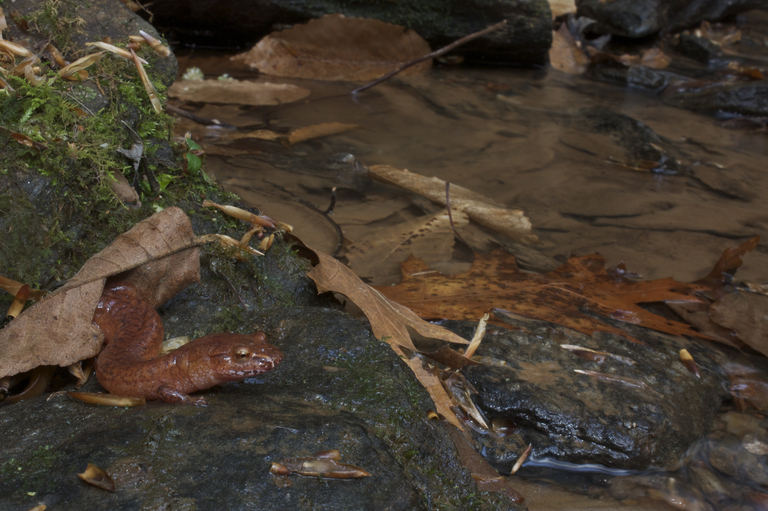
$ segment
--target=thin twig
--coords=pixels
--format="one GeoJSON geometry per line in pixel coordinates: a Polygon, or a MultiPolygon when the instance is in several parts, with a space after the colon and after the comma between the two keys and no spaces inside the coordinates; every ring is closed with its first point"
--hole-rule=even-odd
{"type": "Polygon", "coordinates": [[[332,213],[336,203],[337,191],[337,187],[333,187],[331,191],[331,200],[330,204],[326,210],[324,212],[325,215],[330,215],[328,214],[332,213]]]}
{"type": "Polygon", "coordinates": [[[450,182],[446,181],[446,205],[448,213],[449,221],[452,229],[456,237],[463,243],[468,247],[471,248],[469,244],[461,235],[456,228],[454,224],[451,211],[450,196],[450,182]]]}
{"type": "Polygon", "coordinates": [[[166,104],[166,109],[167,111],[189,119],[198,124],[209,126],[213,125],[229,129],[236,129],[236,126],[222,122],[216,119],[210,119],[198,116],[188,111],[170,104],[166,104]]]}
{"type": "Polygon", "coordinates": [[[350,94],[355,95],[376,85],[386,80],[408,68],[430,58],[434,58],[444,54],[472,40],[485,35],[506,26],[508,21],[504,20],[482,30],[464,37],[442,48],[404,64],[392,71],[369,83],[355,89],[350,94]]]}
{"type": "Polygon", "coordinates": [[[245,310],[249,310],[249,308],[246,304],[241,296],[228,277],[222,272],[217,273],[225,278],[225,279],[229,284],[233,291],[240,301],[242,305],[245,310]]]}

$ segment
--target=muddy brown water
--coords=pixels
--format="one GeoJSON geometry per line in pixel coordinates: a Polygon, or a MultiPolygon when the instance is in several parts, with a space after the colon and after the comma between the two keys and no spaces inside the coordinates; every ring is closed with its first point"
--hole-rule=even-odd
{"type": "MultiPolygon", "coordinates": [[[[185,105],[199,115],[230,123],[244,130],[262,127],[285,130],[331,122],[358,124],[359,129],[287,147],[256,140],[232,140],[226,130],[207,128],[182,119],[176,134],[190,130],[207,150],[207,170],[226,188],[241,195],[247,203],[295,227],[295,233],[316,248],[332,253],[339,241],[336,230],[318,213],[329,207],[331,181],[311,174],[313,164],[320,168],[335,154],[350,153],[363,165],[386,164],[459,184],[505,205],[524,209],[530,218],[542,253],[560,260],[570,254],[601,253],[611,267],[621,262],[647,279],[670,277],[686,282],[705,275],[725,249],[768,231],[768,187],[766,131],[727,130],[713,117],[664,105],[659,97],[647,91],[603,83],[551,70],[476,69],[435,67],[427,75],[394,79],[352,98],[348,93],[355,84],[284,79],[257,75],[229,61],[229,54],[191,51],[180,58],[180,71],[198,65],[210,78],[226,73],[241,79],[297,85],[311,90],[308,98],[295,103],[264,108],[212,103],[185,105]],[[615,135],[590,131],[583,122],[584,109],[603,109],[628,116],[659,134],[689,171],[675,175],[637,170],[643,163],[635,161],[615,135]],[[290,168],[293,161],[305,161],[300,170],[290,168]]],[[[713,509],[703,502],[678,496],[674,474],[666,475],[660,492],[636,491],[620,502],[602,493],[599,499],[587,488],[602,485],[612,476],[595,475],[573,481],[548,475],[542,479],[534,470],[514,483],[531,510],[578,509],[713,509]]],[[[360,192],[340,190],[332,218],[340,226],[347,244],[386,226],[424,214],[408,193],[376,184],[360,192]]],[[[767,282],[768,248],[764,241],[745,258],[737,279],[767,282]]],[[[472,259],[469,251],[456,248],[447,258],[456,272],[467,270],[472,259]]]]}

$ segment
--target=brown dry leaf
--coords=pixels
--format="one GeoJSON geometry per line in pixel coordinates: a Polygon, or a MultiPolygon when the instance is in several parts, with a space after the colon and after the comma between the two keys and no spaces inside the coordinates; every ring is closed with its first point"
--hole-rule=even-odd
{"type": "Polygon", "coordinates": [[[102,489],[109,491],[115,491],[116,485],[110,476],[105,471],[88,462],[86,470],[82,473],[78,473],[78,476],[87,483],[102,489]]]}
{"type": "Polygon", "coordinates": [[[707,275],[696,281],[713,286],[721,286],[722,284],[729,283],[736,271],[743,264],[742,256],[757,247],[759,240],[759,236],[754,236],[739,246],[727,249],[723,252],[713,268],[707,275]]]}
{"type": "Polygon", "coordinates": [[[722,296],[709,307],[712,321],[725,328],[733,330],[741,341],[762,354],[768,356],[768,296],[745,291],[738,291],[722,296]]]}
{"type": "MultiPolygon", "coordinates": [[[[340,14],[331,14],[284,31],[276,32],[265,37],[250,51],[234,56],[231,60],[243,60],[252,68],[258,68],[262,73],[279,76],[324,80],[371,81],[407,63],[431,52],[428,43],[412,30],[373,19],[347,18],[340,14]]],[[[430,59],[402,71],[402,75],[424,73],[431,65],[430,59]]]]}
{"type": "Polygon", "coordinates": [[[356,124],[346,124],[335,122],[330,123],[325,123],[297,129],[292,131],[288,136],[288,141],[291,145],[299,143],[307,140],[329,136],[339,134],[354,129],[362,127],[356,124]]]}
{"type": "Polygon", "coordinates": [[[0,39],[2,39],[2,31],[6,29],[7,27],[6,17],[5,16],[2,7],[0,7],[0,39]]]}
{"type": "MultiPolygon", "coordinates": [[[[482,195],[462,187],[451,184],[450,189],[450,203],[452,210],[457,209],[465,212],[470,219],[484,226],[517,240],[529,243],[539,240],[531,231],[532,227],[531,223],[522,210],[507,208],[482,195]]],[[[394,168],[388,165],[376,165],[369,167],[370,176],[377,180],[403,188],[423,196],[446,207],[446,182],[436,177],[429,178],[416,173],[394,168]]]]}
{"type": "Polygon", "coordinates": [[[0,39],[0,50],[25,58],[30,58],[35,56],[31,51],[24,47],[16,44],[9,41],[0,39]]]}
{"type": "Polygon", "coordinates": [[[309,90],[294,85],[234,80],[182,80],[174,83],[168,90],[168,96],[185,101],[212,103],[250,105],[277,105],[297,101],[309,95],[309,90]]]}
{"type": "MultiPolygon", "coordinates": [[[[73,363],[97,355],[104,339],[101,331],[91,321],[107,277],[139,267],[134,273],[139,278],[146,274],[155,275],[155,279],[179,287],[188,285],[198,274],[198,247],[200,243],[195,237],[189,219],[181,209],[172,206],[139,223],[129,231],[117,237],[110,245],[87,261],[76,275],[63,286],[24,312],[0,332],[0,377],[20,373],[41,365],[57,365],[65,367],[73,363]],[[171,272],[159,275],[164,270],[171,272]]],[[[152,304],[168,294],[164,291],[150,288],[146,291],[152,304]]]]}
{"type": "MultiPolygon", "coordinates": [[[[633,282],[623,278],[609,275],[604,268],[604,259],[597,254],[583,257],[572,257],[557,269],[545,274],[524,273],[519,271],[513,256],[502,250],[497,250],[487,255],[478,254],[470,271],[460,275],[447,276],[433,271],[421,261],[412,257],[402,265],[403,283],[393,287],[376,287],[379,291],[390,299],[410,308],[421,317],[432,319],[442,318],[475,321],[491,309],[501,309],[525,316],[558,324],[591,335],[597,331],[609,332],[639,342],[623,330],[608,325],[581,312],[582,308],[619,320],[675,335],[688,335],[707,337],[684,324],[666,319],[640,308],[637,303],[665,301],[698,302],[689,294],[703,287],[700,285],[679,283],[669,278],[650,281],[633,282]]],[[[497,320],[496,324],[508,326],[497,320]]]]}
{"type": "Polygon", "coordinates": [[[573,74],[583,74],[586,69],[590,59],[578,45],[574,37],[568,29],[566,23],[562,23],[560,27],[557,31],[553,31],[553,41],[549,53],[550,62],[553,68],[566,73],[573,74]]]}
{"type": "MultiPolygon", "coordinates": [[[[0,288],[11,294],[15,296],[19,291],[25,284],[0,276],[0,288]]],[[[36,300],[36,301],[41,299],[47,294],[45,291],[32,289],[30,291],[29,299],[36,300]]]]}
{"type": "MultiPolygon", "coordinates": [[[[369,278],[375,283],[391,282],[400,276],[400,264],[412,255],[432,264],[444,261],[454,245],[454,233],[446,210],[431,216],[425,216],[377,230],[372,234],[355,242],[350,246],[346,255],[349,265],[358,276],[369,278]]],[[[454,225],[461,227],[468,225],[469,219],[462,211],[454,210],[452,214],[454,225]]]]}
{"type": "Polygon", "coordinates": [[[413,351],[418,351],[413,344],[406,326],[409,326],[421,335],[454,343],[469,344],[466,340],[441,327],[428,323],[420,318],[405,306],[392,302],[373,288],[362,282],[354,272],[332,257],[322,252],[313,250],[318,255],[319,263],[307,275],[316,283],[319,293],[330,291],[341,293],[354,302],[363,312],[370,322],[374,335],[378,338],[383,339],[391,345],[399,345],[413,351]]]}
{"type": "Polygon", "coordinates": [[[135,189],[130,184],[121,171],[117,171],[112,174],[115,179],[109,182],[111,190],[115,193],[117,198],[123,202],[133,203],[139,201],[139,196],[135,189]]]}
{"type": "Polygon", "coordinates": [[[742,36],[741,32],[736,26],[730,25],[726,25],[716,24],[714,27],[710,22],[705,20],[702,23],[700,27],[693,32],[696,36],[704,38],[720,46],[728,46],[740,41],[742,36]]]}
{"type": "Polygon", "coordinates": [[[19,143],[28,147],[34,148],[38,150],[42,150],[47,149],[47,145],[43,143],[38,142],[32,139],[26,135],[18,133],[11,133],[10,136],[19,143]]]}
{"type": "MultiPolygon", "coordinates": [[[[85,45],[87,47],[92,46],[100,48],[105,51],[113,53],[121,57],[128,59],[132,61],[133,57],[129,51],[115,46],[105,42],[100,41],[98,42],[86,42],[85,45]]],[[[144,59],[137,57],[140,62],[144,65],[148,65],[148,62],[144,59]]],[[[58,53],[58,50],[55,51],[58,53]]]]}
{"type": "Polygon", "coordinates": [[[68,78],[98,62],[106,53],[106,51],[101,51],[86,56],[79,59],[58,71],[58,75],[63,78],[68,78]]]}
{"type": "Polygon", "coordinates": [[[409,326],[421,335],[455,343],[468,344],[466,340],[441,327],[422,320],[408,308],[387,299],[374,289],[361,281],[351,270],[329,255],[310,249],[317,255],[319,262],[307,275],[316,282],[318,292],[333,291],[343,294],[358,306],[370,321],[374,335],[387,342],[390,346],[409,366],[432,397],[438,412],[463,431],[465,426],[459,422],[450,408],[452,404],[450,398],[435,374],[424,370],[421,357],[414,355],[409,357],[403,349],[417,351],[412,342],[408,330],[409,326]]]}
{"type": "Polygon", "coordinates": [[[564,14],[572,13],[576,15],[577,9],[575,4],[575,0],[548,0],[549,5],[552,12],[552,17],[555,18],[564,14]]]}
{"type": "Polygon", "coordinates": [[[241,136],[236,136],[232,138],[256,138],[264,140],[277,141],[284,139],[286,135],[269,130],[262,129],[250,132],[241,136]]]}
{"type": "Polygon", "coordinates": [[[670,64],[671,60],[660,48],[650,48],[644,52],[640,59],[640,64],[647,67],[655,69],[661,69],[665,68],[670,64]]]}
{"type": "Polygon", "coordinates": [[[79,400],[90,404],[107,406],[130,407],[140,406],[146,404],[146,399],[144,398],[125,397],[112,394],[102,393],[78,392],[68,392],[68,395],[79,400]]]}

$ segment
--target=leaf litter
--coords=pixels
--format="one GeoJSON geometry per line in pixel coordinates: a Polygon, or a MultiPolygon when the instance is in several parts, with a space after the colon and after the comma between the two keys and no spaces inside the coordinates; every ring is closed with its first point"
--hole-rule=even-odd
{"type": "MultiPolygon", "coordinates": [[[[592,336],[595,330],[617,334],[636,342],[640,342],[622,329],[614,327],[582,312],[582,307],[601,315],[675,335],[707,336],[692,329],[689,325],[667,319],[640,308],[639,303],[664,301],[699,302],[691,293],[703,289],[703,285],[679,283],[670,278],[650,281],[633,282],[622,276],[609,274],[604,267],[604,259],[598,254],[581,257],[571,257],[565,264],[546,274],[525,273],[518,269],[514,256],[501,249],[486,255],[478,254],[470,270],[462,275],[444,275],[434,271],[417,258],[411,257],[402,266],[403,282],[397,286],[376,288],[387,297],[410,308],[421,317],[433,319],[451,319],[475,321],[486,312],[498,309],[562,325],[592,336]]],[[[497,319],[494,324],[509,326],[497,319]]]]}

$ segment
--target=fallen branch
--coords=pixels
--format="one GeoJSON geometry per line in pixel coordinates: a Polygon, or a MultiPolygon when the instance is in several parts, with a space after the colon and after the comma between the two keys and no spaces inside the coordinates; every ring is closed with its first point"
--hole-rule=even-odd
{"type": "Polygon", "coordinates": [[[446,53],[472,40],[483,36],[499,29],[507,25],[507,21],[503,20],[482,30],[464,37],[444,47],[405,64],[373,81],[366,84],[353,90],[350,94],[355,95],[376,85],[383,82],[406,69],[423,61],[428,59],[437,57],[446,53]]]}

